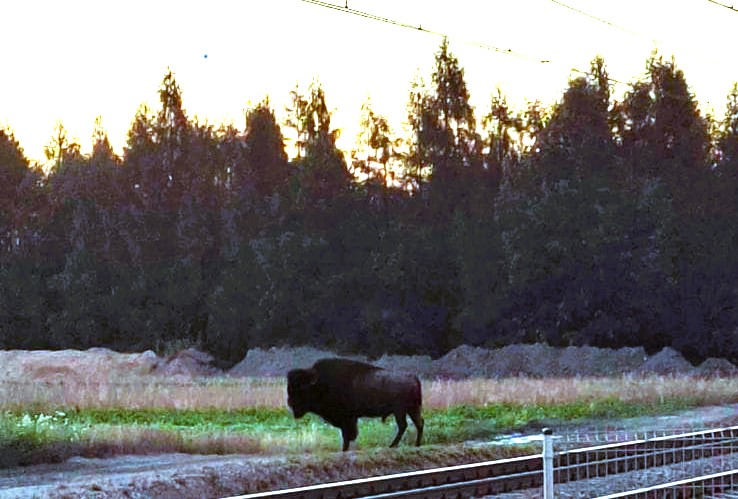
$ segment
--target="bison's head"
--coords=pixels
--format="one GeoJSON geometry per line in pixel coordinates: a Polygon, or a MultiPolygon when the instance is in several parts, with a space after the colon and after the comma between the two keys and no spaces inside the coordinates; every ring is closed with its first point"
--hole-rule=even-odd
{"type": "Polygon", "coordinates": [[[288,372],[287,378],[288,382],[287,386],[288,400],[288,404],[292,411],[295,418],[301,418],[304,414],[310,410],[310,402],[312,398],[312,393],[318,379],[318,374],[316,370],[312,369],[295,369],[288,372]]]}

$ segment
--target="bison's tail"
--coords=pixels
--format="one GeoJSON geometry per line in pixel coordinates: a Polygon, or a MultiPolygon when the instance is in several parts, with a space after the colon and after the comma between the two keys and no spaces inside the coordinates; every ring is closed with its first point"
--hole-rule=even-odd
{"type": "Polygon", "coordinates": [[[422,407],[422,389],[421,384],[418,378],[416,376],[415,380],[415,384],[412,395],[413,403],[417,405],[417,407],[422,407]]]}

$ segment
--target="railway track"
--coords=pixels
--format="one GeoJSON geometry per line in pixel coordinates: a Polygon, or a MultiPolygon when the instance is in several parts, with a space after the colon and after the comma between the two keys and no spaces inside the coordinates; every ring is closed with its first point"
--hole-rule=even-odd
{"type": "MultiPolygon", "coordinates": [[[[379,499],[412,498],[446,499],[484,496],[543,487],[543,460],[541,454],[515,458],[389,475],[282,490],[236,496],[227,499],[342,499],[365,498],[379,499]]],[[[687,433],[673,436],[629,441],[576,449],[556,453],[554,460],[554,478],[557,483],[581,480],[630,472],[687,461],[707,458],[738,451],[738,426],[724,429],[687,433]]]]}

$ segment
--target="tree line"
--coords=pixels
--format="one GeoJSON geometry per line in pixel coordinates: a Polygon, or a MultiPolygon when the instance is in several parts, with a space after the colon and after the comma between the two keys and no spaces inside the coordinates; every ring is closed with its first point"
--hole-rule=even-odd
{"type": "Polygon", "coordinates": [[[462,343],[492,347],[521,342],[610,347],[643,346],[650,352],[670,345],[695,362],[711,355],[738,361],[738,244],[738,85],[729,90],[724,117],[704,116],[676,62],[651,54],[644,74],[617,102],[602,58],[595,58],[588,73],[570,80],[560,100],[548,108],[535,101],[515,111],[500,90],[492,94],[488,113],[480,117],[470,103],[462,67],[445,40],[436,52],[430,81],[412,81],[407,106],[406,129],[399,133],[367,103],[362,109],[361,133],[352,152],[340,151],[325,94],[319,83],[292,92],[286,119],[280,125],[267,99],[247,110],[244,129],[203,124],[186,116],[180,87],[170,71],[161,82],[159,109],[140,108],[132,121],[122,157],[116,156],[100,123],[96,123],[91,154],[83,154],[59,124],[45,152],[52,165],[48,173],[28,160],[10,130],[0,130],[0,348],[83,348],[102,346],[122,350],[162,349],[169,345],[194,345],[211,352],[226,365],[240,360],[249,348],[277,345],[311,345],[374,356],[385,352],[439,355],[462,343]],[[283,128],[295,136],[293,157],[288,157],[283,128]]]}

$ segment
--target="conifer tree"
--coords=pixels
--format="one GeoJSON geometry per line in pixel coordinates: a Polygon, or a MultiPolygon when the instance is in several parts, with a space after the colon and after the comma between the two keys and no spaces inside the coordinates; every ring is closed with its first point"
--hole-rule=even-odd
{"type": "Polygon", "coordinates": [[[542,150],[545,173],[549,180],[554,182],[562,178],[574,180],[595,172],[602,172],[612,163],[614,156],[610,127],[610,93],[608,76],[602,58],[598,57],[591,62],[591,72],[587,75],[571,80],[562,100],[554,107],[551,117],[541,135],[539,146],[542,150]]]}
{"type": "Polygon", "coordinates": [[[672,178],[682,175],[685,169],[699,169],[706,166],[709,143],[706,121],[699,112],[696,101],[688,86],[683,72],[677,68],[674,60],[666,61],[655,53],[647,61],[648,80],[635,82],[618,109],[619,140],[622,144],[625,159],[637,177],[657,177],[665,180],[667,175],[672,178]]]}
{"type": "Polygon", "coordinates": [[[476,123],[473,109],[469,103],[469,94],[464,77],[464,72],[455,56],[450,52],[447,39],[444,39],[435,59],[435,68],[432,78],[435,92],[432,97],[432,106],[435,116],[437,131],[431,139],[431,153],[434,163],[433,178],[443,183],[460,177],[465,172],[481,166],[479,140],[475,131],[476,123]]]}
{"type": "Polygon", "coordinates": [[[376,203],[377,199],[381,200],[381,205],[386,208],[388,200],[388,192],[395,179],[394,172],[390,171],[390,161],[395,154],[395,145],[390,136],[391,130],[386,118],[375,113],[371,106],[371,101],[367,100],[362,106],[362,116],[360,126],[360,132],[357,138],[357,148],[352,153],[353,168],[361,175],[365,177],[364,181],[370,201],[376,203]]]}
{"type": "Polygon", "coordinates": [[[726,110],[724,117],[721,123],[717,144],[719,155],[719,165],[721,170],[735,172],[732,174],[738,176],[738,83],[734,83],[732,88],[727,97],[726,110]]]}
{"type": "MultiPolygon", "coordinates": [[[[245,147],[245,154],[246,166],[249,173],[244,174],[251,176],[258,195],[262,197],[273,194],[281,187],[285,186],[289,177],[287,157],[285,150],[284,140],[280,128],[270,107],[268,98],[253,108],[248,110],[246,114],[245,147]]],[[[242,182],[247,179],[238,180],[242,182]]]]}
{"type": "Polygon", "coordinates": [[[11,249],[14,243],[14,236],[17,237],[17,223],[22,223],[19,216],[22,212],[20,202],[25,201],[19,197],[21,184],[30,171],[30,164],[12,131],[5,129],[0,129],[0,246],[3,251],[11,249]]]}
{"type": "Polygon", "coordinates": [[[468,210],[475,205],[472,196],[482,170],[482,145],[481,140],[475,129],[476,125],[473,109],[469,103],[469,94],[464,77],[464,72],[455,56],[450,51],[445,37],[435,57],[435,68],[432,76],[433,86],[430,103],[431,114],[425,128],[426,133],[425,140],[433,168],[431,193],[434,199],[432,204],[442,217],[447,217],[457,209],[468,210]]]}
{"type": "Polygon", "coordinates": [[[486,145],[487,151],[484,158],[486,178],[494,193],[502,180],[505,170],[510,170],[519,160],[520,151],[516,149],[513,139],[513,134],[521,132],[522,120],[514,114],[500,88],[498,88],[491,101],[490,112],[483,118],[482,122],[487,134],[486,145]]]}
{"type": "Polygon", "coordinates": [[[407,123],[409,127],[410,136],[406,144],[406,152],[404,158],[406,174],[411,180],[413,189],[421,193],[425,192],[425,184],[432,170],[432,163],[430,149],[437,126],[431,102],[431,97],[422,79],[418,78],[412,82],[407,107],[407,123]]]}
{"type": "Polygon", "coordinates": [[[299,199],[310,204],[324,205],[332,201],[349,187],[350,177],[343,153],[335,146],[341,130],[331,128],[331,114],[327,106],[324,91],[320,83],[314,82],[309,87],[308,97],[299,94],[296,89],[293,95],[294,108],[288,110],[291,115],[287,123],[296,129],[298,138],[297,147],[304,153],[303,157],[298,156],[299,199]]]}

